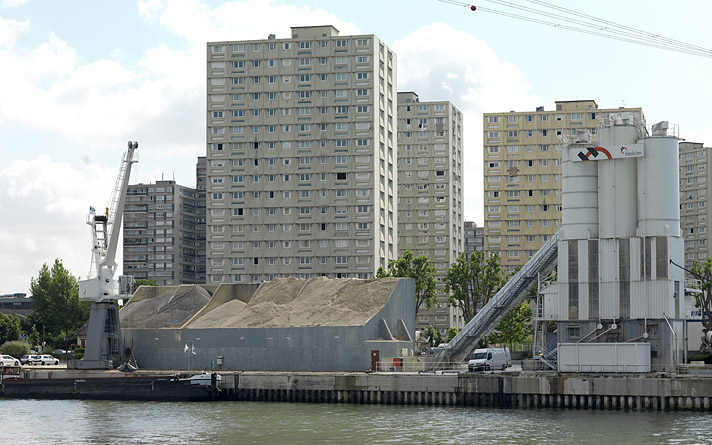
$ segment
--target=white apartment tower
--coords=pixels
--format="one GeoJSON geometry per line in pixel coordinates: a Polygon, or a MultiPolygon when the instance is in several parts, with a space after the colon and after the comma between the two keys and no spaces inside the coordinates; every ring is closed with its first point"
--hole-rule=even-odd
{"type": "Polygon", "coordinates": [[[374,35],[343,36],[332,26],[292,27],[292,38],[223,42],[207,43],[207,282],[258,282],[279,277],[373,277],[379,266],[386,266],[397,254],[396,91],[396,55],[374,35]]]}
{"type": "Polygon", "coordinates": [[[462,149],[462,113],[448,101],[420,102],[417,94],[413,92],[398,92],[398,244],[399,256],[409,249],[415,256],[426,255],[437,271],[438,291],[441,306],[430,311],[420,308],[416,322],[419,329],[432,325],[446,335],[450,326],[461,328],[463,324],[462,316],[457,309],[448,305],[443,280],[449,267],[463,250],[462,149]]]}

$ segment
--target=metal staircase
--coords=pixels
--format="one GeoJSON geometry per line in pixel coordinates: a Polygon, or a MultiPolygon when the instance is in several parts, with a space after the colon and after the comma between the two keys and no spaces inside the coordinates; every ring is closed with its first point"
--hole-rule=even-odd
{"type": "Polygon", "coordinates": [[[558,370],[558,342],[556,336],[549,341],[547,343],[544,351],[538,357],[539,360],[547,365],[551,369],[558,370]]]}
{"type": "Polygon", "coordinates": [[[520,303],[537,281],[538,274],[547,275],[556,264],[559,233],[558,231],[497,293],[477,314],[445,347],[438,355],[433,362],[433,370],[437,369],[444,362],[462,362],[470,354],[482,337],[490,333],[509,310],[520,303]]]}

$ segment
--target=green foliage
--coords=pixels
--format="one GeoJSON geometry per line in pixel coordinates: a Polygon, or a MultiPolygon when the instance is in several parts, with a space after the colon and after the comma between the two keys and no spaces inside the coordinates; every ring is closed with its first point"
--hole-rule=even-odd
{"type": "Polygon", "coordinates": [[[463,252],[458,258],[456,262],[451,265],[444,280],[446,285],[446,290],[449,294],[449,304],[460,309],[464,319],[465,323],[469,322],[477,313],[495,294],[505,282],[504,275],[500,266],[500,256],[494,252],[485,262],[480,251],[475,251],[468,258],[463,252]]]}
{"type": "Polygon", "coordinates": [[[0,313],[0,344],[4,343],[9,341],[18,340],[21,332],[21,328],[20,321],[19,317],[13,315],[0,313]]]}
{"type": "Polygon", "coordinates": [[[36,325],[32,325],[27,333],[28,335],[28,343],[32,346],[37,346],[41,344],[41,337],[35,326],[36,325]]]}
{"type": "Polygon", "coordinates": [[[439,331],[440,330],[435,329],[434,326],[430,325],[426,330],[427,334],[429,340],[428,341],[429,345],[432,347],[438,346],[442,341],[442,337],[439,331]]]}
{"type": "Polygon", "coordinates": [[[139,289],[137,288],[143,285],[146,286],[157,286],[157,283],[152,279],[136,279],[134,285],[134,289],[139,289]]]}
{"type": "Polygon", "coordinates": [[[702,263],[695,261],[689,271],[699,282],[698,288],[703,292],[695,295],[696,305],[701,311],[702,326],[709,331],[712,330],[712,258],[709,257],[702,263]]]}
{"type": "Polygon", "coordinates": [[[29,347],[26,343],[18,341],[8,341],[3,344],[0,348],[0,352],[3,354],[12,356],[19,359],[24,355],[28,354],[29,350],[29,347]]]}
{"type": "Polygon", "coordinates": [[[33,300],[33,312],[31,316],[31,321],[35,326],[43,328],[43,335],[48,343],[53,339],[60,338],[64,340],[65,334],[73,337],[77,329],[88,319],[91,303],[80,301],[78,295],[78,280],[66,270],[60,260],[56,259],[51,269],[45,263],[42,267],[37,278],[32,278],[30,288],[33,300]]]}
{"type": "Polygon", "coordinates": [[[403,277],[415,279],[415,309],[417,314],[422,305],[429,310],[440,305],[436,295],[436,281],[434,276],[436,272],[435,268],[429,261],[428,257],[424,255],[415,258],[411,251],[405,251],[400,259],[390,261],[387,270],[380,266],[377,272],[377,278],[390,277],[403,277]]]}
{"type": "Polygon", "coordinates": [[[454,327],[451,326],[448,330],[448,335],[447,333],[446,341],[449,343],[458,333],[458,329],[454,327]]]}
{"type": "Polygon", "coordinates": [[[532,332],[531,323],[532,311],[529,305],[525,303],[521,303],[509,311],[507,313],[497,325],[494,333],[490,334],[488,338],[488,342],[493,343],[508,343],[512,349],[514,343],[521,343],[526,341],[532,332]]]}

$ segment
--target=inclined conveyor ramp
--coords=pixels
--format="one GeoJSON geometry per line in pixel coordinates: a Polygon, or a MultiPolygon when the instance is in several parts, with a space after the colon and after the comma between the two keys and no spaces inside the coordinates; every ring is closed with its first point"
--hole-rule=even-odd
{"type": "Polygon", "coordinates": [[[555,265],[557,260],[557,250],[560,230],[548,240],[536,253],[495,295],[463,328],[444,348],[436,357],[433,363],[433,370],[438,369],[442,363],[463,362],[471,353],[482,337],[490,333],[509,310],[521,303],[531,289],[537,282],[539,274],[546,277],[555,265]]]}

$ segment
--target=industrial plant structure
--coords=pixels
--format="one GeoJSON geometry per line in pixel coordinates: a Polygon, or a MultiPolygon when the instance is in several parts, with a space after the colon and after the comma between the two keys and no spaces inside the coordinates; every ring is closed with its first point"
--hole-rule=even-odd
{"type": "Polygon", "coordinates": [[[361,279],[329,279],[322,277],[313,279],[283,278],[257,284],[236,284],[141,287],[120,312],[123,344],[132,349],[139,368],[159,369],[271,370],[282,371],[366,371],[370,367],[375,370],[381,358],[412,356],[415,335],[414,280],[405,278],[361,279]]]}

